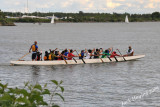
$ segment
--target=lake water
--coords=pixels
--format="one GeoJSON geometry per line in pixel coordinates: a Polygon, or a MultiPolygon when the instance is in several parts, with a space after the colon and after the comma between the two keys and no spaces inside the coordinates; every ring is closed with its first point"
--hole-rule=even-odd
{"type": "MultiPolygon", "coordinates": [[[[160,86],[160,54],[159,56],[160,48],[160,22],[149,22],[147,23],[131,23],[127,24],[123,23],[68,23],[46,24],[39,25],[37,24],[15,24],[18,26],[12,27],[0,27],[0,79],[4,83],[9,83],[9,87],[22,87],[24,82],[29,81],[32,83],[38,83],[42,84],[49,83],[50,85],[50,80],[55,79],[59,81],[62,80],[64,81],[63,85],[65,89],[64,94],[65,102],[62,102],[61,99],[54,99],[57,104],[61,105],[61,107],[121,107],[123,102],[124,107],[156,107],[160,106],[160,90],[158,89],[160,86]],[[130,44],[132,46],[136,54],[145,54],[147,57],[135,61],[131,61],[114,63],[92,64],[73,65],[53,66],[10,66],[10,61],[18,59],[28,52],[29,49],[35,40],[38,41],[39,50],[44,52],[46,50],[58,48],[61,50],[66,48],[71,49],[76,49],[79,51],[86,48],[103,48],[105,49],[111,47],[115,49],[119,49],[124,55],[130,44]],[[157,90],[154,90],[146,95],[140,97],[131,102],[128,101],[133,97],[142,95],[155,87],[158,87],[157,90]]],[[[30,60],[31,54],[23,58],[26,60],[30,60]]]]}

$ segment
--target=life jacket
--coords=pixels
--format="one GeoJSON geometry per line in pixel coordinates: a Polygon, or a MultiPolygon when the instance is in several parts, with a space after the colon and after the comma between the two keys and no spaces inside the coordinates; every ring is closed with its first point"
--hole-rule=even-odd
{"type": "Polygon", "coordinates": [[[44,60],[47,60],[47,56],[44,56],[44,60]]]}
{"type": "Polygon", "coordinates": [[[32,50],[33,52],[37,51],[36,45],[34,45],[36,44],[32,45],[32,50]]]}
{"type": "Polygon", "coordinates": [[[47,59],[52,60],[52,56],[53,55],[49,54],[49,58],[47,59]]]}
{"type": "Polygon", "coordinates": [[[80,53],[79,55],[79,59],[83,59],[84,55],[84,53],[80,53]]]}

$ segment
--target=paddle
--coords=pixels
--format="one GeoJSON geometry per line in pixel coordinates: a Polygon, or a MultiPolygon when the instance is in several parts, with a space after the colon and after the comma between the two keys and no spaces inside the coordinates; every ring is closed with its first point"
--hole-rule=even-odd
{"type": "Polygon", "coordinates": [[[109,60],[112,61],[111,58],[107,55],[106,55],[109,60]]]}
{"type": "MultiPolygon", "coordinates": [[[[80,60],[82,60],[84,64],[86,64],[83,58],[80,60]]],[[[78,55],[79,56],[78,52],[76,50],[76,52],[78,55]]]]}
{"type": "MultiPolygon", "coordinates": [[[[101,57],[100,59],[100,54],[99,57],[99,58],[102,62],[103,63],[105,62],[103,61],[101,57]]],[[[96,51],[97,55],[98,55],[98,53],[96,51]]]]}
{"type": "MultiPolygon", "coordinates": [[[[114,55],[114,57],[117,63],[119,61],[117,59],[114,55]]],[[[113,46],[112,48],[112,53],[113,51],[113,46]]]]}
{"type": "Polygon", "coordinates": [[[19,61],[23,58],[31,52],[29,52],[20,58],[19,58],[18,62],[19,61]]]}
{"type": "Polygon", "coordinates": [[[42,49],[41,51],[41,62],[42,60],[42,49]]]}
{"type": "Polygon", "coordinates": [[[119,53],[120,53],[124,60],[125,62],[126,60],[119,50],[120,49],[117,49],[119,53]]]}
{"type": "Polygon", "coordinates": [[[117,63],[119,61],[117,59],[114,55],[114,57],[117,63]]]}
{"type": "MultiPolygon", "coordinates": [[[[58,52],[59,55],[63,57],[62,58],[65,62],[67,64],[69,63],[65,60],[64,56],[63,56],[58,52]]],[[[57,47],[56,49],[58,49],[57,47]]]]}
{"type": "Polygon", "coordinates": [[[68,64],[68,63],[63,56],[62,57],[66,64],[68,64]]]}
{"type": "Polygon", "coordinates": [[[76,59],[74,57],[73,60],[77,63],[76,59]]]}

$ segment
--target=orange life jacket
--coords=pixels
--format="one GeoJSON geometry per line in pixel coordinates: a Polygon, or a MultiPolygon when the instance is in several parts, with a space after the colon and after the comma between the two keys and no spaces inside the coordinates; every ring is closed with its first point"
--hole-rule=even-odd
{"type": "Polygon", "coordinates": [[[44,60],[47,60],[47,56],[44,56],[44,60]]]}
{"type": "Polygon", "coordinates": [[[53,55],[49,54],[49,58],[47,59],[52,60],[52,56],[53,55]]]}
{"type": "Polygon", "coordinates": [[[32,45],[32,50],[33,52],[37,50],[35,45],[32,45]]]}

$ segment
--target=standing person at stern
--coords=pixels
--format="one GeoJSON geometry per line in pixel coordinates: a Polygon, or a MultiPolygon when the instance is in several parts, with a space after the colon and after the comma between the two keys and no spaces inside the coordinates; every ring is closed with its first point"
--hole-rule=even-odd
{"type": "Polygon", "coordinates": [[[36,60],[34,61],[38,60],[36,58],[38,50],[37,41],[35,41],[33,45],[32,44],[29,50],[30,53],[32,49],[32,61],[36,60]]]}

